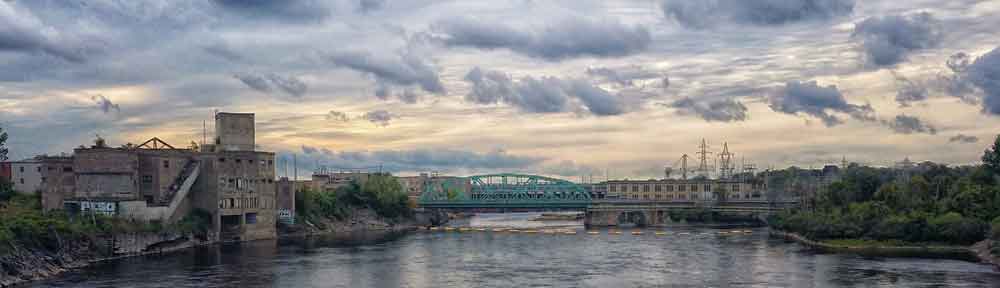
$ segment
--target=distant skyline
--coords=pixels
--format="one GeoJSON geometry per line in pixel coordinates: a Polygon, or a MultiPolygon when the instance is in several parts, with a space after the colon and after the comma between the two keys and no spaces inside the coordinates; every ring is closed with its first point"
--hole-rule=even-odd
{"type": "Polygon", "coordinates": [[[337,167],[383,166],[386,170],[406,174],[435,171],[461,175],[498,172],[522,172],[575,179],[590,174],[620,178],[661,177],[665,165],[678,165],[682,154],[694,155],[703,137],[717,152],[726,141],[738,162],[744,158],[760,168],[838,164],[845,155],[849,161],[886,166],[904,158],[956,164],[976,163],[1000,129],[1000,1],[719,0],[715,1],[636,0],[628,1],[567,0],[539,1],[264,0],[0,1],[0,126],[10,133],[11,160],[69,151],[101,134],[113,146],[158,137],[179,148],[201,140],[205,120],[211,137],[213,111],[256,113],[259,149],[278,152],[279,163],[299,153],[300,173],[319,163],[337,167]]]}

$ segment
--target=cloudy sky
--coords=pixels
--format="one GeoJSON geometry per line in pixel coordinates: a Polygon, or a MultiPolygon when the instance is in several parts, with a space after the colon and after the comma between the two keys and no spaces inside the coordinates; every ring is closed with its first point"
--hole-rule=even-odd
{"type": "Polygon", "coordinates": [[[180,147],[202,139],[203,121],[211,121],[213,111],[256,112],[258,145],[284,159],[297,152],[301,168],[381,166],[405,174],[431,170],[463,175],[501,171],[545,174],[575,179],[582,174],[610,174],[612,178],[659,176],[664,166],[677,166],[682,154],[693,154],[703,137],[715,151],[725,142],[736,156],[761,167],[816,166],[847,160],[882,166],[905,158],[960,164],[974,163],[1000,129],[1000,1],[950,0],[867,1],[835,0],[590,1],[268,0],[146,0],[0,0],[0,126],[10,133],[11,159],[65,152],[100,135],[113,144],[137,143],[154,136],[180,147]]]}

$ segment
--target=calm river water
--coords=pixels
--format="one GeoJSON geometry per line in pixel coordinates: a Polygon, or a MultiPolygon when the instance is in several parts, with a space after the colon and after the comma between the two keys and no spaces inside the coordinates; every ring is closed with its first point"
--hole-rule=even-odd
{"type": "Polygon", "coordinates": [[[418,287],[788,287],[1000,287],[1000,274],[985,265],[955,260],[904,258],[874,258],[837,254],[816,254],[796,244],[768,238],[766,228],[751,229],[753,233],[718,235],[721,230],[700,228],[646,229],[642,235],[631,235],[636,229],[624,229],[620,236],[601,229],[598,235],[586,234],[580,222],[529,222],[530,214],[479,215],[458,225],[528,229],[560,228],[575,231],[575,235],[484,232],[417,232],[404,235],[381,235],[359,234],[349,238],[283,242],[265,241],[194,249],[165,256],[127,259],[103,264],[64,275],[60,278],[34,284],[30,287],[418,287]],[[654,231],[665,231],[667,235],[656,235],[654,231]]]}

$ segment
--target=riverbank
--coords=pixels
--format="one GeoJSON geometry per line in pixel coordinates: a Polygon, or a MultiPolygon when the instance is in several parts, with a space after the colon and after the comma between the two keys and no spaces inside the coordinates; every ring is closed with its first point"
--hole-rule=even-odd
{"type": "Polygon", "coordinates": [[[814,249],[831,253],[854,253],[871,256],[935,258],[957,259],[990,264],[1000,272],[1000,263],[997,258],[989,255],[989,247],[976,248],[976,245],[986,246],[978,243],[972,246],[921,245],[893,243],[885,242],[855,240],[831,241],[817,241],[798,234],[778,230],[771,228],[768,233],[773,237],[779,237],[790,241],[794,241],[814,249]]]}
{"type": "MultiPolygon", "coordinates": [[[[27,245],[12,243],[0,253],[0,288],[6,288],[31,282],[49,279],[71,270],[84,268],[101,262],[132,257],[162,255],[195,247],[219,244],[225,241],[210,240],[218,237],[197,237],[187,234],[148,232],[150,233],[124,233],[113,236],[74,240],[64,240],[54,247],[46,249],[43,244],[27,245]]],[[[323,219],[314,223],[308,222],[290,226],[280,225],[274,238],[259,240],[276,240],[294,238],[306,238],[314,236],[344,235],[367,231],[386,232],[407,232],[429,224],[429,220],[440,216],[388,219],[379,216],[374,211],[367,209],[357,209],[351,212],[352,217],[342,220],[323,219]]]]}
{"type": "Polygon", "coordinates": [[[165,254],[194,247],[214,244],[216,241],[206,241],[190,235],[167,233],[123,233],[110,237],[97,237],[90,239],[67,240],[52,249],[47,249],[43,247],[29,247],[16,243],[11,243],[0,257],[0,287],[5,288],[55,277],[70,270],[83,268],[97,263],[124,258],[165,254]],[[105,242],[105,246],[98,245],[105,242]]]}
{"type": "Polygon", "coordinates": [[[343,233],[351,233],[365,231],[411,231],[420,227],[436,225],[447,223],[449,218],[447,214],[432,214],[436,212],[425,212],[419,211],[409,218],[386,218],[379,215],[374,211],[369,209],[355,209],[349,212],[351,216],[344,219],[340,219],[325,217],[316,217],[309,219],[302,219],[294,225],[287,225],[279,224],[278,238],[296,238],[343,233]]]}

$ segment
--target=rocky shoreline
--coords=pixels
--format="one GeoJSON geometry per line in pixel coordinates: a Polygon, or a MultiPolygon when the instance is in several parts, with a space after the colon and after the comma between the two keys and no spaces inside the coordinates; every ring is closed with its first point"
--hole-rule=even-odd
{"type": "MultiPolygon", "coordinates": [[[[225,243],[221,241],[205,241],[191,235],[156,233],[128,233],[116,235],[115,248],[102,248],[94,243],[104,243],[106,239],[97,239],[65,243],[56,252],[38,248],[27,248],[20,245],[12,245],[5,254],[0,255],[0,288],[7,288],[31,282],[49,279],[71,270],[83,268],[100,262],[132,257],[152,255],[159,255],[195,247],[225,243]]],[[[351,219],[339,220],[324,220],[319,223],[301,223],[297,225],[280,227],[274,239],[306,238],[315,236],[336,235],[368,231],[381,232],[404,232],[416,230],[418,227],[430,225],[427,219],[407,219],[397,222],[379,217],[372,211],[358,209],[351,219]]]]}
{"type": "Polygon", "coordinates": [[[856,253],[865,255],[899,257],[919,257],[942,258],[976,261],[992,265],[995,270],[1000,271],[1000,259],[989,254],[988,244],[983,244],[988,241],[983,241],[972,246],[860,246],[838,245],[813,240],[798,234],[778,230],[771,228],[768,233],[773,237],[778,237],[787,240],[797,242],[806,246],[826,252],[837,253],[856,253]]]}
{"type": "Polygon", "coordinates": [[[126,233],[115,236],[114,247],[97,247],[96,243],[107,239],[69,241],[56,251],[50,251],[45,249],[25,247],[21,245],[11,245],[7,253],[0,257],[0,287],[5,288],[36,281],[52,278],[70,270],[83,268],[101,262],[132,257],[163,254],[199,246],[214,244],[212,241],[201,241],[191,235],[187,235],[163,233],[126,233]]]}

